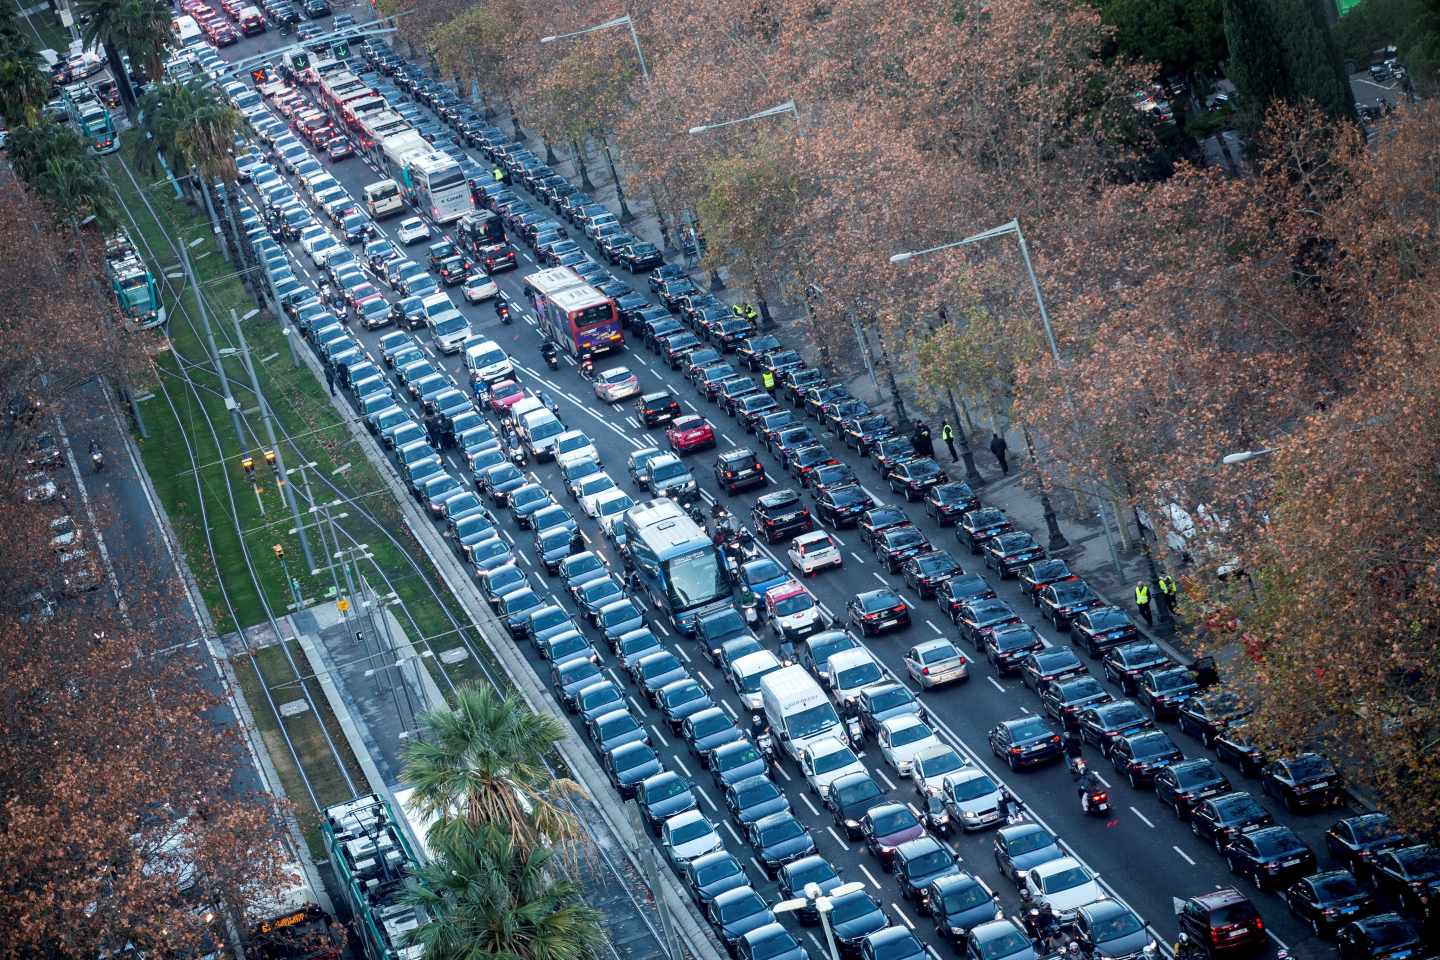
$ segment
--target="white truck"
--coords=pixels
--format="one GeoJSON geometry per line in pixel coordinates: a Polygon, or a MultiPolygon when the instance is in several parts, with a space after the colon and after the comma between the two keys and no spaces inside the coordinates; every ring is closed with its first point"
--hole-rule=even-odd
{"type": "Polygon", "coordinates": [[[827,737],[845,739],[844,728],[833,704],[812,676],[800,665],[792,665],[766,674],[760,681],[761,702],[769,726],[780,748],[798,763],[803,752],[807,746],[827,737]]]}

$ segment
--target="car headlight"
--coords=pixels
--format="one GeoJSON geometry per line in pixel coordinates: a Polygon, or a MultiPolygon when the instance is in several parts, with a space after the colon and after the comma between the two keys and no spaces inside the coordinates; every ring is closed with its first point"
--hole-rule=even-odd
{"type": "Polygon", "coordinates": [[[857,821],[849,819],[845,819],[845,824],[847,828],[854,829],[858,829],[859,825],[857,821]]]}

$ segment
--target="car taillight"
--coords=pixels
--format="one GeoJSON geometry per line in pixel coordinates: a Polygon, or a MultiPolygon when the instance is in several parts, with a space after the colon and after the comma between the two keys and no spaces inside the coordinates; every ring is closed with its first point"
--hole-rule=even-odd
{"type": "Polygon", "coordinates": [[[905,611],[905,605],[902,603],[891,608],[890,612],[897,613],[905,611]]]}
{"type": "Polygon", "coordinates": [[[1099,793],[1094,796],[1093,801],[1096,803],[1103,803],[1108,801],[1108,793],[1099,793]]]}

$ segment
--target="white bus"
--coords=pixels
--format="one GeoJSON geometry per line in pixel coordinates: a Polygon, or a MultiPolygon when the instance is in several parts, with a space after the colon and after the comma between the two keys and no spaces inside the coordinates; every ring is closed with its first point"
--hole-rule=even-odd
{"type": "Polygon", "coordinates": [[[418,209],[429,214],[435,223],[443,225],[457,220],[475,209],[468,181],[457,162],[442,153],[432,151],[409,157],[406,164],[413,201],[418,209]]]}

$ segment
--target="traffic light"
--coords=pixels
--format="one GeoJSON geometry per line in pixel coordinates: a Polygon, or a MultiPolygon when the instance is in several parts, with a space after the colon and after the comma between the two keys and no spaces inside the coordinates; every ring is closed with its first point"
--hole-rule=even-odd
{"type": "Polygon", "coordinates": [[[252,456],[248,454],[242,455],[241,465],[248,479],[253,479],[255,464],[252,456]]]}
{"type": "Polygon", "coordinates": [[[276,462],[276,455],[274,450],[266,450],[263,455],[268,467],[274,469],[276,462]]]}
{"type": "Polygon", "coordinates": [[[345,60],[349,58],[350,54],[348,41],[341,40],[335,43],[332,48],[332,52],[335,59],[340,60],[345,60]]]}
{"type": "Polygon", "coordinates": [[[283,561],[285,555],[283,545],[277,543],[272,546],[273,552],[277,560],[283,561]]]}
{"type": "Polygon", "coordinates": [[[255,85],[259,86],[270,82],[268,67],[261,66],[256,68],[251,71],[252,80],[255,85]]]}

